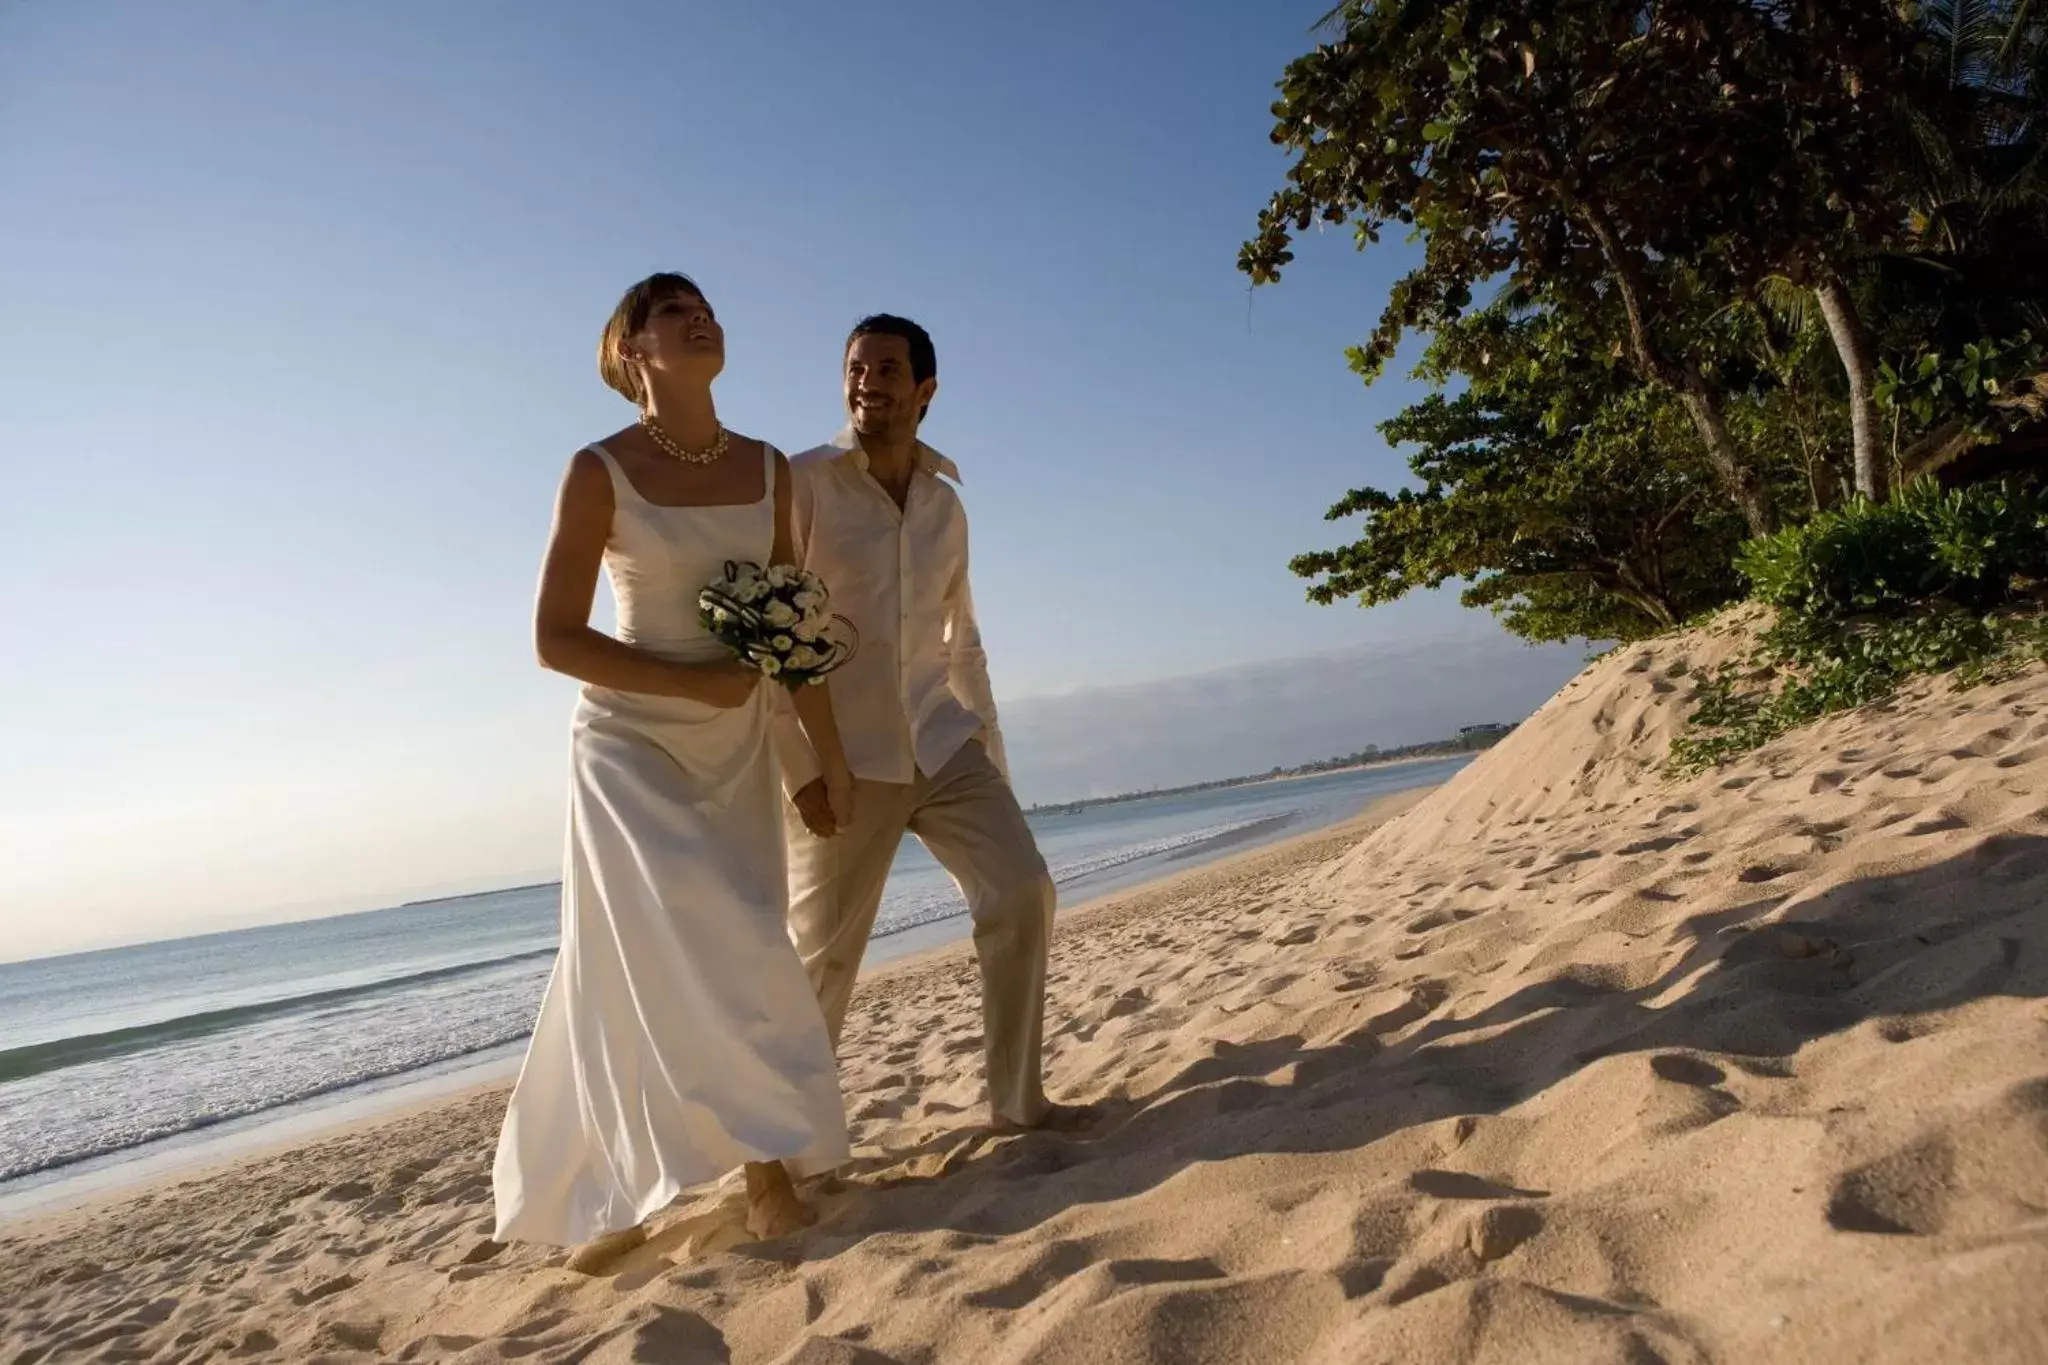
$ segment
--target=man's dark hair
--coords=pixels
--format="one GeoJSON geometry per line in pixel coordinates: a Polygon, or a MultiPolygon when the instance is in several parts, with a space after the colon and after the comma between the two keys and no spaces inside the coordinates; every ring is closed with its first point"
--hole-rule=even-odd
{"type": "MultiPolygon", "coordinates": [[[[900,337],[907,343],[913,381],[919,384],[936,376],[937,364],[934,343],[926,330],[915,322],[897,315],[876,314],[862,318],[848,335],[843,353],[849,352],[854,343],[863,336],[876,335],[900,337]]],[[[921,419],[928,413],[929,403],[920,412],[921,419]]]]}

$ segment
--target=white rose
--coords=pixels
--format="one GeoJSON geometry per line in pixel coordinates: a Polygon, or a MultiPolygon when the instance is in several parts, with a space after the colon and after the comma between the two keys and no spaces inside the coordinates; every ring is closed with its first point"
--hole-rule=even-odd
{"type": "Polygon", "coordinates": [[[807,643],[815,640],[819,637],[820,631],[819,625],[813,620],[807,619],[797,623],[791,630],[796,639],[807,643]]]}
{"type": "Polygon", "coordinates": [[[770,601],[762,611],[763,618],[773,627],[783,629],[796,625],[800,619],[798,613],[785,602],[776,599],[770,601]]]}
{"type": "Polygon", "coordinates": [[[790,577],[792,570],[786,565],[774,565],[767,570],[767,581],[771,587],[780,588],[790,586],[790,577]]]}
{"type": "Polygon", "coordinates": [[[794,642],[789,635],[779,634],[772,638],[770,643],[778,653],[789,653],[793,647],[794,642]]]}
{"type": "Polygon", "coordinates": [[[745,581],[739,585],[736,595],[744,602],[749,603],[755,602],[766,596],[769,590],[766,584],[756,579],[745,581]]]}
{"type": "Polygon", "coordinates": [[[789,663],[791,667],[802,669],[808,669],[816,666],[821,660],[819,655],[807,646],[799,646],[789,653],[789,663]]]}
{"type": "Polygon", "coordinates": [[[796,608],[808,615],[820,605],[820,598],[817,593],[806,590],[799,590],[791,600],[796,608]]]}

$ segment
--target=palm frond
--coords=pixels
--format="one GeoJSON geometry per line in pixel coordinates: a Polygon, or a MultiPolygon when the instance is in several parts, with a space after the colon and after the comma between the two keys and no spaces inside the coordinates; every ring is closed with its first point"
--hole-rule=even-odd
{"type": "Polygon", "coordinates": [[[1538,291],[1527,281],[1511,278],[1503,284],[1495,298],[1493,306],[1503,311],[1506,316],[1516,320],[1522,320],[1536,315],[1545,306],[1538,291]]]}
{"type": "Polygon", "coordinates": [[[2048,41],[2048,22],[2038,27],[2033,24],[2034,0],[2016,0],[2012,7],[2012,13],[2008,29],[2001,43],[1998,55],[2002,61],[2017,61],[2030,43],[2037,48],[2048,41]]]}
{"type": "Polygon", "coordinates": [[[1796,337],[1815,324],[1817,317],[1816,297],[1811,290],[1796,285],[1786,278],[1775,276],[1765,281],[1756,298],[1756,306],[1765,319],[1784,337],[1796,337]]]}
{"type": "Polygon", "coordinates": [[[1930,36],[1941,45],[1950,86],[1955,88],[1979,85],[1995,74],[2000,64],[1998,55],[2011,31],[2010,13],[2015,0],[1930,0],[1920,8],[1920,17],[1930,36]]]}

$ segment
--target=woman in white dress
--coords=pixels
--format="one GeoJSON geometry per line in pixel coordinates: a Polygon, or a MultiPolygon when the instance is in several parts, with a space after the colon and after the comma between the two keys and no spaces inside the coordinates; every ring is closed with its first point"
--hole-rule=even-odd
{"type": "MultiPolygon", "coordinates": [[[[710,390],[724,363],[724,334],[708,302],[685,276],[661,273],[630,289],[604,331],[598,363],[605,382],[642,408],[641,421],[575,454],[562,483],[539,590],[535,636],[541,664],[585,683],[572,722],[572,780],[559,954],[503,1125],[494,1168],[497,1240],[587,1245],[586,1265],[644,1238],[639,1225],[683,1190],[745,1166],[749,1228],[760,1237],[780,1236],[810,1221],[783,1161],[826,1167],[848,1155],[843,1103],[823,1017],[785,928],[786,882],[779,779],[770,746],[771,686],[700,628],[696,597],[728,561],[791,563],[789,467],[780,451],[722,428],[710,390]],[[600,565],[609,573],[618,609],[616,638],[588,623],[600,565]]],[[[801,688],[794,700],[846,821],[852,792],[825,688],[801,688]]]]}

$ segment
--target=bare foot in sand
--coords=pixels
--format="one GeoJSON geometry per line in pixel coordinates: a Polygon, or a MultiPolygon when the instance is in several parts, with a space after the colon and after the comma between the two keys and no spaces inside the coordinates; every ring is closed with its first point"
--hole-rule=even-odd
{"type": "Polygon", "coordinates": [[[992,1112],[989,1128],[1000,1135],[1033,1131],[1061,1133],[1073,1133],[1083,1131],[1093,1126],[1103,1116],[1099,1106],[1086,1104],[1081,1105],[1049,1103],[1045,1111],[1034,1123],[1021,1123],[992,1112]]]}
{"type": "Polygon", "coordinates": [[[779,1162],[747,1163],[745,1170],[748,1204],[746,1223],[748,1230],[759,1239],[767,1240],[787,1235],[815,1223],[818,1215],[798,1197],[785,1167],[779,1162]]]}
{"type": "Polygon", "coordinates": [[[644,1226],[636,1225],[578,1246],[566,1263],[566,1268],[574,1272],[589,1275],[600,1274],[629,1252],[647,1242],[647,1233],[644,1226]]]}

